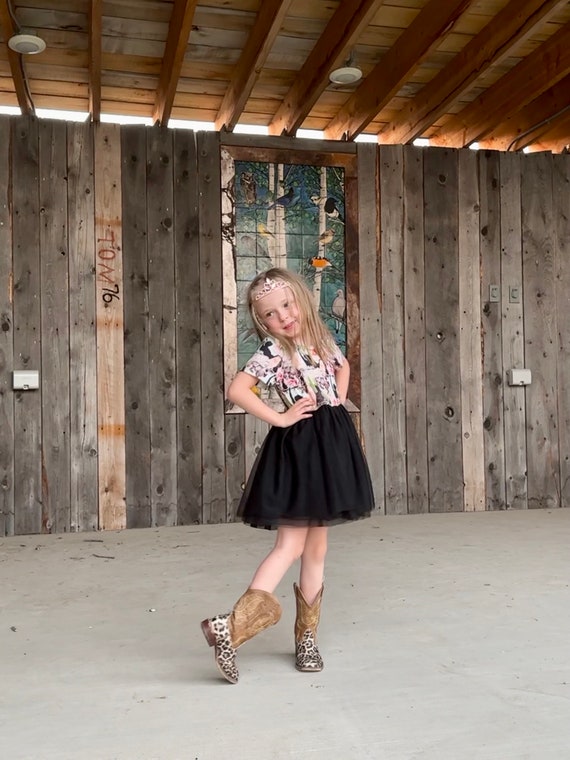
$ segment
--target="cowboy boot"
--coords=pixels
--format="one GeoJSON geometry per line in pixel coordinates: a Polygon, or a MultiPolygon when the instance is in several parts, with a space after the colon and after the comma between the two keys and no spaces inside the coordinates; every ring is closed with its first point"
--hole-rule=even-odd
{"type": "Polygon", "coordinates": [[[236,664],[236,651],[238,647],[268,627],[277,623],[281,616],[281,607],[276,597],[268,592],[256,589],[248,589],[240,598],[235,605],[231,613],[216,616],[201,622],[202,631],[209,645],[215,647],[215,661],[222,675],[231,683],[238,683],[239,674],[236,664]]]}
{"type": "Polygon", "coordinates": [[[299,586],[294,582],[294,589],[296,600],[295,642],[296,660],[295,667],[302,672],[317,672],[323,670],[324,664],[316,643],[316,635],[320,617],[321,603],[324,586],[322,586],[311,606],[308,604],[299,586]]]}

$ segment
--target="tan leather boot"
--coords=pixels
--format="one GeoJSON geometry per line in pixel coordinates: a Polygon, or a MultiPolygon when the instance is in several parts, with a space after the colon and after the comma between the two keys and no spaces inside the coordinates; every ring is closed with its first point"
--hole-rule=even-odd
{"type": "Polygon", "coordinates": [[[239,673],[236,664],[236,651],[238,647],[268,627],[277,623],[281,617],[281,605],[275,596],[268,592],[256,589],[248,589],[240,598],[235,605],[231,613],[216,616],[201,622],[202,630],[209,645],[215,647],[215,661],[222,675],[231,683],[238,683],[239,673]]]}
{"type": "Polygon", "coordinates": [[[323,661],[317,646],[316,637],[320,617],[321,603],[324,586],[319,591],[312,605],[308,604],[299,586],[294,582],[294,589],[296,600],[295,642],[296,660],[296,669],[303,672],[320,672],[324,666],[323,661]]]}

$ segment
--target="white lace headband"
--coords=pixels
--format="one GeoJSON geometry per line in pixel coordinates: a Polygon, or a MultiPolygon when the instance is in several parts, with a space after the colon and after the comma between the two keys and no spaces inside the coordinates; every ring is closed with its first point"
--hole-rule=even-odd
{"type": "Polygon", "coordinates": [[[253,297],[253,301],[257,301],[271,293],[277,290],[285,288],[290,286],[284,280],[278,279],[272,279],[266,276],[263,286],[257,291],[253,297]]]}

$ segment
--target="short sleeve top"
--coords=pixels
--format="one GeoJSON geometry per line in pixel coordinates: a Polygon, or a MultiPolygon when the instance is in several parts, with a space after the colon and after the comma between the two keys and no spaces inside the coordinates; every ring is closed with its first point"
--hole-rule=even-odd
{"type": "Polygon", "coordinates": [[[288,408],[300,399],[308,396],[314,399],[317,407],[324,405],[337,406],[341,404],[337,389],[335,372],[346,361],[339,348],[326,362],[313,350],[298,346],[292,359],[273,338],[266,338],[255,353],[243,367],[243,371],[257,378],[265,385],[275,387],[279,396],[288,408]]]}

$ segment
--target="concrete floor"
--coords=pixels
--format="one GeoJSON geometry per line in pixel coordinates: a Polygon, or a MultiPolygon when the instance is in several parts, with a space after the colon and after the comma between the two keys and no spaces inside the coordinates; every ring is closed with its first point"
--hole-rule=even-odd
{"type": "Polygon", "coordinates": [[[326,665],[322,674],[297,674],[292,663],[293,570],[277,590],[284,607],[283,620],[240,649],[240,684],[222,682],[198,625],[203,616],[226,611],[248,583],[254,568],[272,543],[273,534],[238,525],[150,529],[118,533],[0,538],[0,755],[3,760],[518,760],[565,760],[570,757],[570,510],[375,518],[331,529],[320,644],[326,665]]]}

